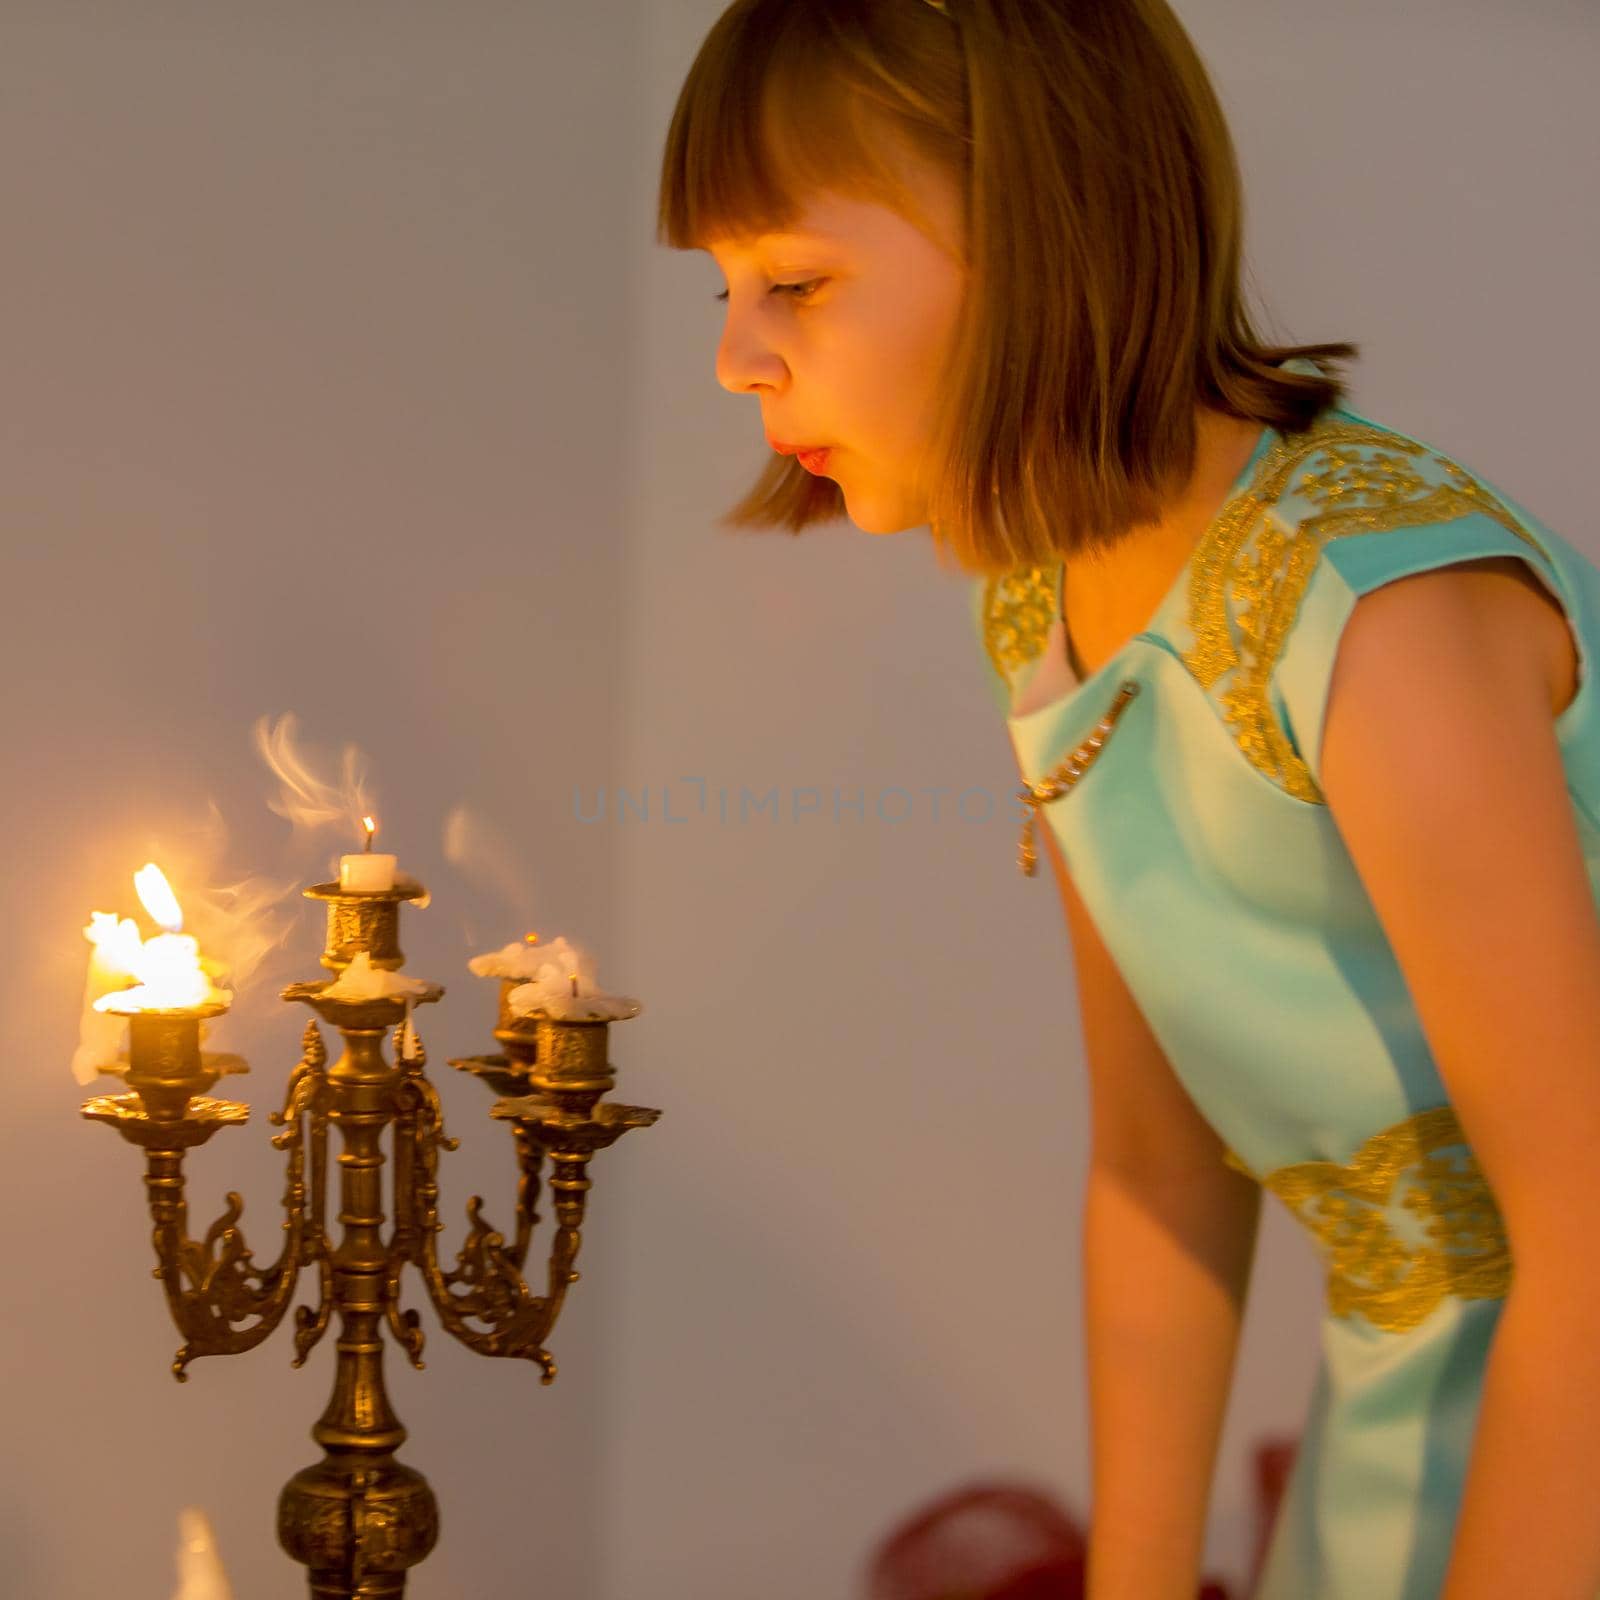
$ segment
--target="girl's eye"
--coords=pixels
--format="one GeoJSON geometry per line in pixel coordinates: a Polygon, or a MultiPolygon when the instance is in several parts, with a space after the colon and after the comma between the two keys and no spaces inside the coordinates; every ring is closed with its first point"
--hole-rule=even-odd
{"type": "MultiPolygon", "coordinates": [[[[825,280],[819,279],[794,284],[773,284],[768,292],[775,294],[787,294],[798,301],[808,299],[825,280]]],[[[713,298],[719,301],[728,301],[730,292],[725,290],[716,294],[713,298]]]]}

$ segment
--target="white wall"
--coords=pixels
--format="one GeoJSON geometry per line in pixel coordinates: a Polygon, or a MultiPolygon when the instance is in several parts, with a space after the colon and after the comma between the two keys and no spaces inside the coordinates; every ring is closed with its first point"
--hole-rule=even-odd
{"type": "MultiPolygon", "coordinates": [[[[622,782],[669,792],[683,822],[618,825],[626,969],[655,1007],[649,1056],[671,1068],[667,1119],[619,1171],[626,1220],[605,1236],[614,1319],[608,1323],[606,1600],[809,1600],[850,1594],[876,1540],[926,1498],[977,1475],[1024,1478],[1087,1506],[1087,1440],[1076,1276],[1086,1103],[1068,945],[1052,887],[1016,874],[1011,749],[987,695],[962,585],[938,573],[922,532],[873,539],[844,524],[808,538],[727,535],[710,525],[757,470],[764,452],[757,401],[716,387],[719,276],[706,257],[644,252],[637,261],[644,316],[637,493],[626,572],[628,666],[622,782]],[[738,824],[738,789],[823,789],[823,816],[738,824]],[[993,823],[952,821],[950,798],[972,784],[998,797],[993,823]],[[918,792],[912,821],[875,821],[873,799],[893,784],[918,792]],[[828,816],[833,785],[867,792],[867,821],[828,816]],[[711,809],[699,815],[689,777],[706,780],[711,809]],[[948,786],[940,822],[921,788],[948,786]]],[[[1599,557],[1586,464],[1598,337],[1593,309],[1596,12],[1577,2],[1518,4],[1187,1],[1180,8],[1227,101],[1246,170],[1253,276],[1284,339],[1360,341],[1354,404],[1453,452],[1599,557]]],[[[1236,1396],[1218,1474],[1209,1567],[1240,1578],[1253,1529],[1247,1450],[1264,1430],[1298,1430],[1313,1365],[1320,1287],[1307,1244],[1269,1201],[1236,1396]]],[[[721,6],[716,0],[667,0],[649,7],[649,75],[636,200],[642,239],[665,125],[683,73],[721,6]]]]}
{"type": "MultiPolygon", "coordinates": [[[[181,1388],[166,1371],[178,1339],[154,1281],[138,1152],[80,1118],[69,1072],[90,908],[133,905],[127,875],[215,795],[234,830],[229,866],[275,870],[287,855],[247,733],[255,716],[293,707],[316,740],[359,740],[373,757],[387,840],[436,893],[431,909],[406,916],[410,967],[451,989],[423,1029],[461,1151],[443,1159],[443,1205],[452,1257],[472,1192],[504,1223],[514,1194],[510,1142],[483,1089],[444,1066],[445,1057],[491,1049],[492,987],[465,972],[466,956],[535,925],[591,941],[616,979],[612,845],[573,817],[570,786],[607,780],[619,676],[630,273],[638,236],[623,199],[639,136],[629,123],[635,10],[552,3],[210,4],[7,0],[0,8],[0,207],[7,241],[0,304],[0,500],[8,763],[0,800],[9,875],[0,946],[7,1104],[0,1122],[0,1214],[6,1219],[5,1309],[0,1318],[0,1593],[18,1600],[170,1597],[178,1507],[194,1501],[212,1513],[239,1600],[306,1592],[273,1532],[279,1486],[321,1453],[307,1435],[330,1389],[333,1335],[295,1372],[288,1328],[248,1357],[199,1360],[181,1388]],[[440,854],[445,811],[465,799],[515,840],[537,903],[513,908],[455,878],[440,854]]],[[[442,1505],[443,1541],[411,1585],[419,1600],[540,1593],[581,1600],[595,1592],[597,1360],[606,1275],[585,1272],[552,1339],[561,1377],[543,1389],[535,1366],[470,1356],[428,1321],[427,1371],[387,1361],[410,1462],[429,1475],[442,1505]]],[[[230,1036],[255,1069],[222,1085],[256,1107],[246,1130],[225,1132],[193,1159],[192,1225],[203,1232],[229,1186],[245,1192],[247,1235],[263,1263],[277,1253],[282,1164],[266,1143],[306,1015],[258,984],[230,1036]]],[[[308,904],[276,979],[318,974],[319,926],[308,904]]],[[[627,1146],[597,1166],[596,1229],[613,1220],[606,1165],[629,1160],[627,1146]]]]}

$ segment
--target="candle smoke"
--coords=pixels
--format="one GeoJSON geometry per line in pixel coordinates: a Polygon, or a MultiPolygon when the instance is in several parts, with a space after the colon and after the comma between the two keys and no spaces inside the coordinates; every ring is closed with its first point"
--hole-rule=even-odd
{"type": "Polygon", "coordinates": [[[476,886],[494,892],[524,922],[532,914],[533,892],[531,877],[511,842],[485,818],[462,803],[452,808],[445,818],[442,841],[445,858],[476,886]]]}
{"type": "Polygon", "coordinates": [[[337,759],[337,776],[327,775],[330,762],[309,752],[300,738],[298,717],[286,711],[277,718],[261,717],[252,728],[255,748],[280,785],[278,793],[267,801],[271,810],[287,819],[297,832],[331,826],[340,827],[348,838],[360,841],[365,835],[364,819],[376,811],[369,789],[369,762],[364,752],[355,744],[345,744],[337,759]]]}
{"type": "MultiPolygon", "coordinates": [[[[442,844],[445,858],[473,887],[493,894],[512,914],[514,920],[530,927],[535,895],[531,877],[516,848],[489,821],[462,802],[451,809],[444,822],[442,844]]],[[[478,942],[469,930],[468,943],[478,942]]]]}
{"type": "MultiPolygon", "coordinates": [[[[259,1020],[277,1008],[266,985],[250,992],[243,1007],[238,1000],[269,955],[284,945],[301,910],[302,872],[281,878],[255,874],[233,877],[224,864],[228,833],[219,810],[213,802],[200,822],[163,841],[152,841],[151,855],[169,870],[181,905],[147,905],[151,917],[172,937],[191,936],[220,987],[234,991],[231,1024],[239,1027],[253,1012],[259,1020]]],[[[327,826],[341,827],[352,840],[362,837],[361,819],[376,812],[369,789],[367,757],[356,745],[346,745],[333,760],[308,751],[301,739],[298,717],[287,712],[258,720],[252,728],[253,743],[278,784],[268,808],[289,821],[296,840],[327,826]]],[[[107,948],[104,960],[91,955],[82,1005],[79,1042],[71,1063],[78,1082],[92,1084],[101,1069],[126,1063],[127,1019],[95,1010],[95,1003],[112,990],[131,987],[132,974],[118,971],[115,954],[127,942],[121,938],[107,948]]],[[[116,928],[131,899],[120,885],[108,920],[116,928]]],[[[140,929],[130,921],[127,932],[137,941],[140,929]]]]}
{"type": "Polygon", "coordinates": [[[179,885],[185,930],[197,938],[203,955],[225,966],[227,984],[236,991],[244,989],[268,955],[285,944],[300,910],[299,878],[251,874],[233,878],[226,866],[230,832],[216,803],[209,802],[204,823],[187,834],[180,842],[164,845],[153,853],[172,864],[172,875],[179,885]]]}

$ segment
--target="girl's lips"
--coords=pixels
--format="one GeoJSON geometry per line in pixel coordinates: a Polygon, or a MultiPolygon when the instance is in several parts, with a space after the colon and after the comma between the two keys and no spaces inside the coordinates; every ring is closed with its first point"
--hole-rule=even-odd
{"type": "Polygon", "coordinates": [[[824,447],[819,449],[797,451],[795,458],[806,470],[814,474],[822,474],[825,470],[833,447],[824,447]]]}

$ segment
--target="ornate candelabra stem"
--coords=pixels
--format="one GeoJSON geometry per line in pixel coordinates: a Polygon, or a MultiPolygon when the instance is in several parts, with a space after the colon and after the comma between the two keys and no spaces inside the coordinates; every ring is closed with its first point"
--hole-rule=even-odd
{"type": "Polygon", "coordinates": [[[332,1299],[340,1318],[334,1385],[327,1407],[310,1433],[325,1452],[324,1460],[297,1473],[280,1495],[277,1535],[285,1550],[310,1569],[310,1593],[317,1600],[403,1595],[407,1570],[425,1558],[438,1538],[437,1503],[424,1477],[393,1458],[408,1436],[390,1404],[384,1380],[382,1326],[390,1299],[391,1252],[383,1238],[382,1135],[394,1115],[397,1072],[383,1057],[384,1029],[341,1027],[345,1051],[326,1075],[332,1103],[329,1114],[345,1146],[338,1158],[342,1239],[331,1255],[332,1299]]]}

